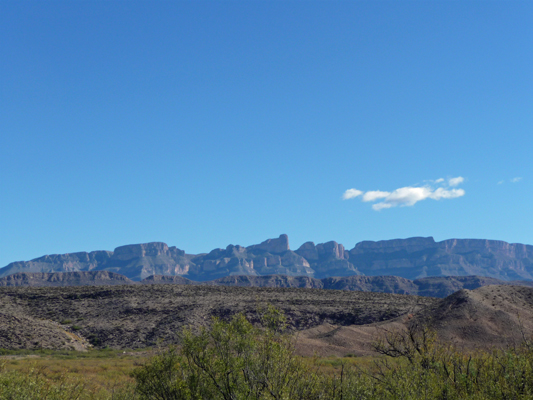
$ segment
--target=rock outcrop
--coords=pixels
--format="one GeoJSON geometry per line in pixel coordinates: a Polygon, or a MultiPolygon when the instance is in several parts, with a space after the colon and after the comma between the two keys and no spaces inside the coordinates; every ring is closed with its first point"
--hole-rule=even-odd
{"type": "Polygon", "coordinates": [[[210,252],[196,255],[186,254],[184,250],[159,242],[122,246],[116,248],[114,252],[106,251],[83,252],[59,255],[48,255],[29,261],[14,262],[0,270],[0,278],[20,272],[42,273],[88,271],[107,271],[121,274],[136,282],[153,275],[180,276],[197,281],[208,281],[230,276],[253,276],[276,275],[299,276],[321,279],[329,277],[372,276],[396,276],[412,280],[435,276],[483,276],[507,281],[516,280],[533,280],[533,245],[512,244],[501,241],[469,239],[453,239],[437,242],[431,237],[419,237],[381,241],[366,241],[356,244],[353,249],[347,251],[342,244],[332,241],[316,244],[307,241],[295,251],[290,250],[288,236],[280,234],[279,238],[269,239],[259,244],[250,246],[230,245],[223,249],[215,249],[210,252]]]}
{"type": "Polygon", "coordinates": [[[306,242],[295,252],[309,261],[311,267],[314,271],[314,277],[321,278],[331,276],[343,276],[360,275],[359,271],[352,263],[348,261],[349,253],[345,251],[344,246],[334,241],[329,242],[316,245],[312,242],[306,242]]]}
{"type": "Polygon", "coordinates": [[[290,250],[289,245],[288,237],[286,234],[282,234],[276,239],[268,239],[260,244],[256,245],[249,246],[246,250],[253,251],[262,251],[270,253],[283,253],[290,250]]]}

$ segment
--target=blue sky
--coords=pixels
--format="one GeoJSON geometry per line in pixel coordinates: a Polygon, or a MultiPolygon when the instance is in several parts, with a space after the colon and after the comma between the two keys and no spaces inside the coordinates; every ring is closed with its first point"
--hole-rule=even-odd
{"type": "Polygon", "coordinates": [[[195,254],[231,244],[250,245],[286,232],[294,249],[306,241],[337,241],[352,249],[356,242],[429,235],[438,240],[453,238],[485,238],[533,244],[532,216],[533,82],[533,1],[187,1],[0,1],[0,266],[46,254],[106,249],[133,243],[163,241],[195,254]]]}

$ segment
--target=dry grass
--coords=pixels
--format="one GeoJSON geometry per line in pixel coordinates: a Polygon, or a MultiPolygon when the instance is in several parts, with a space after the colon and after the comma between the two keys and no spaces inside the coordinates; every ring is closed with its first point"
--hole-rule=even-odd
{"type": "MultiPolygon", "coordinates": [[[[56,351],[36,352],[9,352],[10,354],[0,356],[0,363],[4,364],[4,369],[26,373],[31,370],[38,371],[45,377],[53,381],[64,379],[81,382],[87,391],[105,396],[110,394],[116,389],[133,383],[133,379],[129,375],[132,370],[138,366],[143,365],[150,357],[154,355],[155,351],[150,349],[142,351],[95,350],[83,353],[79,352],[56,351]]],[[[306,362],[314,366],[322,373],[331,376],[337,374],[343,365],[367,369],[372,365],[376,357],[322,357],[318,358],[304,357],[306,362]]]]}
{"type": "Polygon", "coordinates": [[[37,371],[44,377],[53,381],[64,379],[71,381],[82,382],[85,390],[102,395],[108,395],[116,389],[133,383],[133,379],[128,375],[136,366],[141,365],[153,355],[153,351],[149,350],[133,352],[131,351],[95,350],[84,353],[76,352],[56,352],[50,351],[41,353],[37,352],[32,354],[27,352],[11,352],[12,354],[0,356],[0,363],[4,364],[4,369],[26,373],[32,370],[37,371]]]}

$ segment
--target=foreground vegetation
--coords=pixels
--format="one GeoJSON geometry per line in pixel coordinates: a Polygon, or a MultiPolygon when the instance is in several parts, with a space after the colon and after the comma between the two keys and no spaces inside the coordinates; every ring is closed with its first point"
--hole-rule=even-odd
{"type": "MultiPolygon", "coordinates": [[[[92,384],[79,376],[72,375],[69,369],[55,375],[50,373],[51,363],[45,368],[36,363],[32,370],[19,369],[8,360],[0,361],[0,399],[45,399],[49,400],[78,399],[145,399],[164,400],[187,399],[258,399],[333,399],[531,399],[533,395],[533,349],[528,341],[514,348],[464,354],[452,346],[439,344],[434,333],[426,327],[412,323],[407,330],[386,331],[375,341],[375,349],[381,356],[361,363],[357,358],[342,359],[335,363],[301,358],[294,354],[292,338],[285,331],[285,318],[279,311],[270,308],[263,313],[262,327],[255,326],[239,314],[228,322],[214,319],[210,327],[199,331],[185,330],[182,334],[181,347],[162,350],[139,365],[136,355],[122,357],[116,352],[99,352],[87,356],[84,372],[91,365],[97,370],[105,365],[100,376],[113,383],[106,386],[92,384]],[[120,370],[120,374],[112,376],[113,364],[120,370]]],[[[71,354],[65,354],[62,362],[69,362],[71,354]]]]}

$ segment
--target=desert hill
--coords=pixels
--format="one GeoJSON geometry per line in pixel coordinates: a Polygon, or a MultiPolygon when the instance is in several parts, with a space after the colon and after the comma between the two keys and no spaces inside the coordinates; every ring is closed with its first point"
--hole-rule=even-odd
{"type": "Polygon", "coordinates": [[[440,340],[446,343],[450,343],[462,348],[470,349],[515,346],[526,340],[532,340],[533,324],[533,287],[489,285],[471,291],[464,289],[436,302],[417,312],[380,322],[362,325],[323,324],[298,332],[297,349],[300,354],[312,356],[315,352],[319,355],[336,355],[341,356],[347,354],[364,355],[373,354],[372,341],[385,330],[405,329],[408,324],[414,323],[427,324],[436,331],[440,340]]]}
{"type": "Polygon", "coordinates": [[[433,327],[439,332],[439,336],[443,339],[466,347],[515,345],[521,342],[525,337],[532,340],[533,324],[533,288],[528,287],[491,285],[482,287],[471,291],[463,289],[449,296],[438,303],[417,315],[418,319],[430,322],[433,327]]]}
{"type": "Polygon", "coordinates": [[[285,312],[292,330],[297,331],[324,324],[342,325],[365,324],[386,320],[433,305],[437,300],[432,298],[391,294],[308,289],[278,288],[253,288],[195,285],[168,285],[155,284],[147,285],[52,287],[0,287],[0,309],[2,313],[0,320],[1,348],[76,348],[86,340],[96,347],[129,348],[140,348],[177,342],[180,329],[185,326],[197,327],[208,323],[213,316],[227,318],[240,311],[257,322],[257,311],[271,304],[285,312]],[[74,342],[66,339],[64,335],[81,339],[74,342]]]}
{"type": "Polygon", "coordinates": [[[396,276],[412,280],[435,276],[482,276],[505,280],[533,280],[533,246],[521,244],[512,244],[501,241],[472,239],[451,239],[437,242],[431,237],[419,237],[372,242],[366,241],[357,244],[349,251],[343,245],[333,241],[317,244],[306,242],[294,251],[290,249],[288,235],[281,234],[279,238],[266,240],[260,244],[248,246],[229,245],[224,249],[218,248],[202,254],[187,254],[184,250],[159,242],[121,246],[112,251],[96,251],[44,256],[28,261],[14,262],[0,269],[0,278],[17,273],[28,272],[44,273],[86,271],[107,271],[121,274],[134,281],[140,281],[152,275],[181,276],[194,281],[210,281],[230,276],[254,276],[275,275],[302,276],[318,279],[331,277],[364,276],[396,276]]]}
{"type": "Polygon", "coordinates": [[[463,289],[443,299],[395,294],[297,288],[253,288],[204,285],[138,284],[114,286],[32,287],[0,288],[0,348],[68,348],[83,349],[89,346],[120,348],[140,348],[177,342],[180,330],[186,325],[195,328],[208,324],[212,317],[227,318],[241,311],[252,321],[258,321],[257,313],[269,303],[282,310],[287,316],[290,328],[294,332],[298,353],[304,355],[322,355],[371,354],[371,343],[383,329],[401,329],[414,321],[429,323],[437,332],[441,340],[469,348],[514,345],[533,333],[533,288],[507,285],[491,285],[472,290],[463,289]]]}

